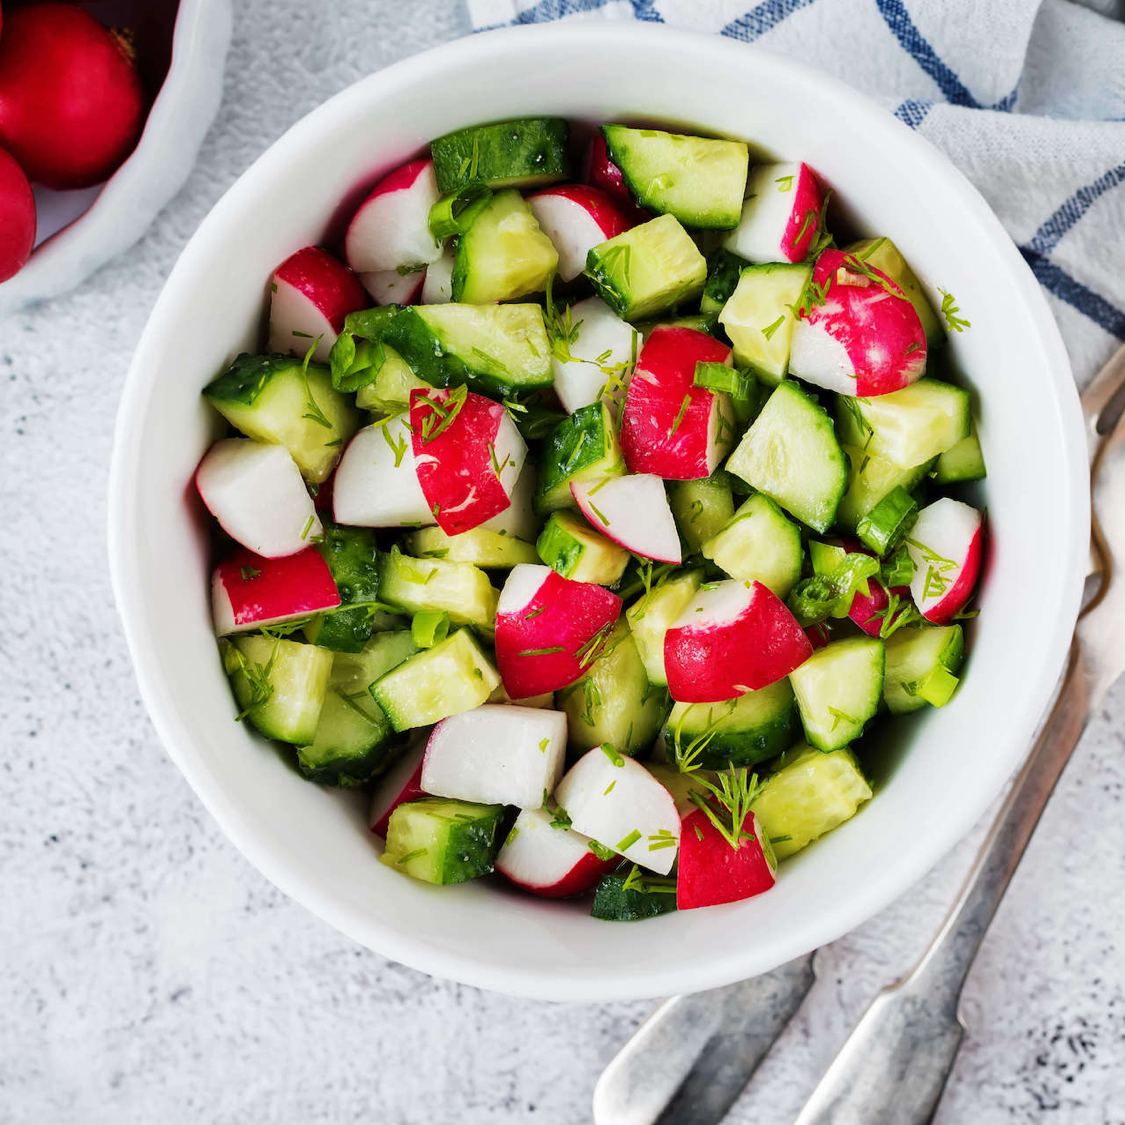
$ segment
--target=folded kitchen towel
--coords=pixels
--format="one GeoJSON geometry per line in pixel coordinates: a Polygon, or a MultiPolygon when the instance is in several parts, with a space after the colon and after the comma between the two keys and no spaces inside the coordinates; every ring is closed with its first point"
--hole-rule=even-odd
{"type": "Polygon", "coordinates": [[[971,179],[997,213],[1047,293],[1080,383],[1084,383],[1125,338],[1125,23],[1119,22],[1125,0],[1089,0],[1089,6],[1058,0],[764,0],[750,6],[749,0],[466,0],[476,30],[553,21],[639,20],[713,32],[809,63],[866,92],[941,149],[971,179]]]}

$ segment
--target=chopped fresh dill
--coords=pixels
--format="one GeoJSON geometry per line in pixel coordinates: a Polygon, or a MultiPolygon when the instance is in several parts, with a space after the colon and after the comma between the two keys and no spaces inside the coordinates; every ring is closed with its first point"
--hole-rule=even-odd
{"type": "Polygon", "coordinates": [[[624,759],[620,753],[610,743],[606,742],[601,744],[602,751],[614,767],[621,768],[624,766],[624,759]]]}
{"type": "Polygon", "coordinates": [[[776,331],[781,327],[785,319],[784,313],[770,324],[760,330],[767,341],[771,340],[776,331]]]}
{"type": "Polygon", "coordinates": [[[683,398],[678,412],[675,418],[668,435],[669,439],[674,436],[687,413],[692,401],[692,397],[689,391],[683,398]]]}
{"type": "Polygon", "coordinates": [[[938,292],[942,294],[941,311],[950,330],[960,333],[966,328],[971,327],[971,322],[959,316],[959,309],[952,294],[939,288],[938,292]]]}
{"type": "Polygon", "coordinates": [[[633,829],[615,845],[615,851],[620,852],[626,851],[641,839],[641,832],[637,829],[633,829]]]}

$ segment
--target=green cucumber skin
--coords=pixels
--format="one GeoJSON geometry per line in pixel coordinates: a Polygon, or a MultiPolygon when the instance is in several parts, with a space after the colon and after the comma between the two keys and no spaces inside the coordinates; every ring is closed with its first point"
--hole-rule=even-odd
{"type": "Polygon", "coordinates": [[[615,872],[604,875],[596,887],[590,915],[601,920],[629,922],[652,918],[676,911],[677,896],[673,893],[656,893],[640,891],[633,888],[626,890],[623,886],[626,876],[615,872]]]}
{"type": "Polygon", "coordinates": [[[566,178],[570,172],[568,157],[569,123],[563,118],[524,118],[465,128],[438,138],[430,144],[438,190],[445,194],[473,184],[484,184],[492,187],[526,185],[555,182],[566,178]]]}
{"type": "Polygon", "coordinates": [[[939,455],[932,471],[933,478],[938,485],[975,482],[986,478],[987,472],[978,437],[974,426],[969,436],[963,439],[949,450],[939,455]]]}
{"type": "Polygon", "coordinates": [[[364,785],[376,779],[388,769],[396,757],[396,750],[405,744],[385,719],[385,729],[378,733],[373,732],[373,742],[367,751],[356,754],[340,753],[336,755],[317,759],[312,759],[310,746],[297,748],[297,765],[303,777],[313,783],[334,788],[349,789],[364,785]]]}
{"type": "Polygon", "coordinates": [[[229,367],[204,387],[202,394],[214,403],[225,402],[235,402],[245,405],[253,405],[273,377],[301,366],[301,362],[290,355],[275,353],[257,355],[242,352],[229,367]]]}
{"type": "Polygon", "coordinates": [[[377,602],[379,591],[379,554],[374,531],[366,528],[336,526],[326,523],[322,538],[315,546],[328,565],[340,595],[342,606],[353,606],[377,602]]]}
{"type": "Polygon", "coordinates": [[[498,829],[505,811],[503,806],[485,806],[450,799],[428,798],[401,805],[391,814],[383,863],[436,885],[451,885],[475,879],[491,872],[499,848],[498,829]],[[425,818],[429,839],[427,854],[416,858],[416,866],[405,858],[411,853],[403,850],[402,838],[421,818],[425,818]]]}
{"type": "Polygon", "coordinates": [[[354,606],[319,615],[306,625],[303,630],[306,640],[318,647],[344,653],[359,653],[370,639],[374,630],[374,615],[367,606],[354,606]]]}
{"type": "Polygon", "coordinates": [[[540,472],[534,504],[536,511],[544,515],[564,507],[577,507],[569,490],[570,482],[582,479],[581,474],[609,457],[620,461],[620,471],[625,472],[611,416],[604,403],[595,403],[581,408],[562,421],[549,435],[540,457],[540,472]]]}
{"type": "Polygon", "coordinates": [[[701,297],[700,308],[701,314],[708,314],[717,317],[737,286],[742,269],[748,264],[742,259],[724,248],[719,248],[710,256],[708,277],[701,297]]]}

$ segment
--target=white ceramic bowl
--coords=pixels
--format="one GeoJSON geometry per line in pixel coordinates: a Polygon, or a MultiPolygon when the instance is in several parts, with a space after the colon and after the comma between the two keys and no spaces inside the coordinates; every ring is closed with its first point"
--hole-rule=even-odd
{"type": "Polygon", "coordinates": [[[105,184],[79,191],[58,193],[36,190],[39,213],[39,243],[24,269],[0,286],[0,320],[33,301],[53,298],[71,289],[137,241],[186,180],[206,133],[216,115],[222,95],[224,65],[231,35],[231,0],[180,0],[173,36],[171,64],[149,112],[141,138],[131,155],[105,184]]]}
{"type": "Polygon", "coordinates": [[[111,480],[110,552],[116,592],[144,699],[168,751],[231,839],[270,880],[358,942],[420,970],[511,993],[560,1000],[644,997],[703,989],[759,973],[839,936],[876,913],[920,878],[975,822],[1020,760],[1056,680],[1075,618],[1089,540],[1085,448],[1076,395],[1060,338],[1038,287],[1002,227],[970,184],[924,140],[850,88],[806,68],[730,41],[639,24],[509,30],[469,38],[404,61],[349,88],[293,127],[227,192],[190,241],[158,301],[132,364],[120,410],[111,480]],[[207,528],[191,496],[190,475],[217,427],[198,391],[239,349],[260,347],[267,276],[288,253],[321,237],[355,182],[410,155],[435,135],[475,122],[541,112],[596,122],[639,117],[695,125],[810,162],[827,180],[859,229],[892,235],[933,295],[938,284],[954,292],[972,327],[949,345],[979,394],[992,543],[966,681],[952,705],[895,726],[898,749],[874,800],[852,821],[784,866],[775,889],[745,903],[661,917],[637,927],[592,921],[584,905],[540,902],[481,883],[443,889],[420,885],[380,865],[357,798],[319,789],[282,767],[274,750],[232,719],[235,710],[216,653],[208,609],[207,528]]]}

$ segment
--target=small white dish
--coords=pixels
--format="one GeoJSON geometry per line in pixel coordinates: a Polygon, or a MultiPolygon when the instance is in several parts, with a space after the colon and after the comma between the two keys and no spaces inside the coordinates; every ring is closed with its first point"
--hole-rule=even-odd
{"type": "Polygon", "coordinates": [[[119,414],[111,477],[109,548],[116,594],[144,700],[170,753],[232,841],[279,887],[364,946],[427,972],[523,996],[578,1001],[648,997],[710,988],[762,972],[838,937],[875,914],[913,884],[969,830],[1022,759],[1060,670],[1075,620],[1088,552],[1089,512],[1085,438],[1067,357],[1041,291],[1002,226],[970,183],[935,148],[866,98],[834,79],[755,48],[685,31],[624,23],[517,29],[468,38],[401,62],[343,91],[289,130],[222,198],[186,247],[151,315],[127,380],[119,414]],[[877,796],[849,823],[783,865],[776,888],[748,902],[665,916],[630,927],[592,920],[586,903],[539,902],[485,882],[433,889],[381,866],[358,796],[320,790],[284,767],[274,749],[232,718],[236,710],[214,645],[208,600],[209,530],[191,487],[192,471],[219,427],[199,390],[238,350],[259,348],[269,274],[289,253],[324,237],[352,190],[452,128],[541,112],[592,122],[633,118],[683,123],[746,139],[779,156],[805,159],[825,177],[858,230],[892,235],[933,296],[938,284],[952,291],[971,326],[948,344],[980,396],[980,435],[987,462],[991,542],[966,678],[952,705],[889,726],[899,760],[880,774],[877,796]]]}
{"type": "Polygon", "coordinates": [[[180,0],[175,22],[170,67],[149,112],[141,138],[132,154],[105,184],[72,192],[51,192],[37,188],[39,243],[21,272],[0,285],[0,320],[32,302],[53,298],[72,288],[135,243],[187,179],[206,133],[216,115],[222,97],[224,65],[231,35],[231,0],[180,0]]]}

